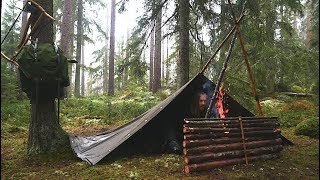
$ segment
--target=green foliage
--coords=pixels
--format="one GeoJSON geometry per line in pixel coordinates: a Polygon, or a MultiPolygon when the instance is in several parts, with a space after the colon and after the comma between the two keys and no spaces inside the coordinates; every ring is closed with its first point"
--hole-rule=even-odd
{"type": "Polygon", "coordinates": [[[28,100],[22,100],[24,101],[14,102],[1,101],[1,118],[2,122],[6,123],[10,123],[17,126],[24,126],[28,124],[29,123],[30,115],[30,105],[28,100]]]}
{"type": "Polygon", "coordinates": [[[107,124],[117,124],[120,122],[122,124],[129,121],[133,118],[139,115],[148,110],[152,107],[158,102],[159,102],[159,98],[151,95],[151,93],[146,91],[143,87],[140,87],[136,84],[132,83],[127,86],[123,91],[117,93],[115,97],[105,96],[94,96],[79,98],[72,97],[62,101],[61,111],[62,121],[64,123],[68,123],[73,122],[78,119],[83,120],[84,118],[85,123],[89,123],[89,121],[98,121],[107,124]]]}
{"type": "Polygon", "coordinates": [[[317,116],[318,112],[318,108],[315,104],[308,100],[296,100],[291,102],[290,102],[278,107],[277,109],[274,109],[274,115],[278,116],[280,123],[281,127],[294,127],[298,125],[301,122],[307,119],[312,118],[317,116]]]}
{"type": "Polygon", "coordinates": [[[296,85],[294,85],[291,87],[291,91],[293,92],[300,93],[306,93],[307,89],[301,87],[296,85]]]}
{"type": "Polygon", "coordinates": [[[309,119],[307,119],[299,123],[295,128],[295,134],[298,135],[303,135],[308,136],[314,138],[319,138],[319,117],[313,117],[309,119]]]}

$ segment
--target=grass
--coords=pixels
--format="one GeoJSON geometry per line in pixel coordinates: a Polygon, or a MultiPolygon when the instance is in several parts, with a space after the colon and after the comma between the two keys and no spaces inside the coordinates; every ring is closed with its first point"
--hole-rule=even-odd
{"type": "MultiPolygon", "coordinates": [[[[319,139],[310,138],[306,136],[298,135],[294,133],[295,127],[281,127],[282,135],[294,142],[295,146],[286,146],[278,158],[264,161],[251,162],[247,165],[243,164],[223,167],[201,172],[186,174],[183,172],[184,164],[182,155],[163,154],[143,155],[137,155],[125,157],[113,157],[105,158],[96,165],[92,166],[76,157],[70,149],[63,150],[54,154],[34,156],[28,156],[26,152],[28,133],[28,122],[25,118],[29,117],[28,112],[27,100],[26,102],[14,104],[5,104],[6,107],[2,109],[1,144],[1,179],[319,179],[319,139]],[[22,115],[15,111],[14,107],[20,107],[22,115]],[[7,112],[11,113],[9,116],[7,112]]],[[[108,113],[100,115],[101,110],[95,109],[90,113],[86,107],[95,106],[93,107],[104,108],[103,100],[92,99],[72,99],[64,103],[61,118],[63,128],[70,133],[89,135],[111,128],[116,127],[127,122],[132,117],[116,117],[111,121],[107,120],[108,113]],[[80,109],[78,112],[74,108],[80,109]]],[[[294,107],[292,100],[290,104],[285,102],[279,104],[274,108],[279,109],[278,113],[284,114],[292,109],[282,107],[294,107]]],[[[143,106],[135,106],[142,108],[133,110],[125,104],[126,107],[120,107],[128,112],[132,116],[141,111],[143,106]]],[[[279,121],[285,122],[292,118],[285,116],[279,121]]],[[[271,115],[276,112],[271,109],[265,115],[271,115]]],[[[300,100],[294,104],[301,104],[300,100]]],[[[300,113],[299,116],[306,117],[300,113]]]]}

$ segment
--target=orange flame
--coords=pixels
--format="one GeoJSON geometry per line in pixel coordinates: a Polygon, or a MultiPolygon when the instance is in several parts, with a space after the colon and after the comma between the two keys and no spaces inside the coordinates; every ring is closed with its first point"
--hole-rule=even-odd
{"type": "Polygon", "coordinates": [[[227,108],[223,106],[223,102],[224,94],[226,94],[222,91],[223,87],[224,84],[222,83],[220,88],[219,89],[219,93],[218,91],[216,105],[220,118],[225,118],[229,110],[228,108],[227,110],[227,108]]]}

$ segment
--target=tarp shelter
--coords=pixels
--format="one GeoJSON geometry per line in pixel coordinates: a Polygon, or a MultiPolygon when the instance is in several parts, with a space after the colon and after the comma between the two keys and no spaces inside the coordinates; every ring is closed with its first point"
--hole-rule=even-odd
{"type": "MultiPolygon", "coordinates": [[[[148,153],[161,152],[166,135],[168,127],[175,129],[179,140],[182,142],[183,135],[182,128],[183,120],[190,109],[190,105],[192,102],[192,98],[197,91],[201,89],[202,85],[206,82],[209,81],[207,77],[200,73],[170,96],[149,110],[128,123],[113,130],[107,131],[93,136],[85,137],[70,135],[71,147],[78,157],[87,162],[93,165],[97,163],[106,156],[111,153],[131,153],[144,152],[148,153]]],[[[226,93],[225,96],[228,106],[229,111],[227,117],[234,117],[241,116],[248,117],[255,116],[226,93]]]]}

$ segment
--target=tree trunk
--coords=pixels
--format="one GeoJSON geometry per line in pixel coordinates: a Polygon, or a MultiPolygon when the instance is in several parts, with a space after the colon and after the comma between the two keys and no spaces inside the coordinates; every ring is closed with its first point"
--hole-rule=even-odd
{"type": "MultiPolygon", "coordinates": [[[[55,98],[47,95],[45,90],[39,88],[38,96],[34,96],[30,99],[31,103],[31,119],[29,127],[28,146],[27,148],[28,154],[36,154],[54,152],[61,149],[61,148],[70,147],[68,135],[61,127],[57,118],[57,114],[55,104],[55,98]]],[[[44,17],[40,23],[38,31],[32,39],[38,38],[40,43],[53,43],[53,24],[51,23],[48,24],[44,17]]],[[[52,0],[40,0],[42,1],[37,1],[47,12],[49,14],[53,15],[53,4],[52,0]]],[[[35,23],[34,18],[32,25],[35,23]]]]}
{"type": "Polygon", "coordinates": [[[311,39],[311,26],[312,10],[312,0],[308,0],[306,5],[307,7],[307,48],[310,49],[311,39]]]}
{"type": "MultiPolygon", "coordinates": [[[[20,75],[20,71],[17,70],[16,73],[16,75],[18,83],[18,88],[19,86],[17,94],[17,100],[21,100],[25,98],[25,95],[24,95],[22,90],[21,87],[20,75]]],[[[27,12],[23,11],[22,14],[22,20],[20,34],[20,38],[22,38],[24,29],[25,29],[27,24],[28,16],[27,12]]],[[[24,0],[23,3],[24,4],[28,1],[26,0],[24,0]]]]}
{"type": "MultiPolygon", "coordinates": [[[[227,5],[225,1],[221,1],[221,5],[220,6],[221,10],[220,17],[220,23],[219,27],[220,33],[220,39],[223,39],[226,34],[227,30],[227,25],[226,21],[227,17],[228,9],[227,5]]],[[[227,46],[223,46],[220,51],[219,61],[220,63],[224,62],[226,56],[227,46]]],[[[225,43],[228,44],[230,43],[225,43]]]]}
{"type": "Polygon", "coordinates": [[[85,74],[84,61],[84,44],[82,41],[82,47],[81,52],[82,50],[81,57],[81,66],[82,64],[81,73],[81,96],[84,96],[85,94],[85,79],[84,72],[85,74]]]}
{"type": "MultiPolygon", "coordinates": [[[[71,33],[71,31],[73,28],[72,20],[73,10],[73,5],[72,0],[65,0],[64,3],[63,14],[61,30],[61,36],[60,40],[61,48],[66,56],[67,57],[70,59],[71,57],[72,59],[71,46],[70,48],[71,42],[70,37],[73,37],[73,33],[71,33]]],[[[69,77],[71,80],[72,72],[72,64],[69,64],[68,69],[69,77]]],[[[65,89],[65,95],[66,97],[70,96],[70,86],[66,88],[65,89]]]]}
{"type": "Polygon", "coordinates": [[[149,91],[153,92],[152,91],[153,87],[153,80],[154,76],[153,78],[154,72],[154,47],[155,43],[154,45],[155,31],[154,22],[153,20],[152,27],[152,28],[150,40],[150,63],[149,80],[149,91]]]}
{"type": "MultiPolygon", "coordinates": [[[[69,147],[69,139],[67,134],[61,127],[58,120],[57,115],[55,102],[54,98],[46,98],[40,96],[37,103],[35,98],[31,100],[31,116],[32,120],[29,126],[28,149],[28,154],[38,154],[54,152],[58,151],[61,147],[69,147]]],[[[41,91],[41,89],[38,90],[41,91]]]]}
{"type": "Polygon", "coordinates": [[[82,0],[78,0],[78,5],[77,3],[78,8],[77,15],[77,45],[76,56],[76,60],[79,62],[76,64],[75,81],[75,91],[74,93],[76,97],[79,97],[80,95],[80,73],[81,55],[82,37],[82,20],[83,16],[82,13],[83,9],[83,5],[82,0]]]}
{"type": "MultiPolygon", "coordinates": [[[[124,68],[123,77],[123,83],[126,84],[128,80],[128,72],[129,66],[125,66],[124,68]]],[[[130,49],[126,48],[125,57],[125,63],[128,63],[129,61],[129,50],[130,49]]],[[[127,29],[127,34],[126,43],[126,47],[128,47],[129,43],[129,29],[127,29]]]]}
{"type": "Polygon", "coordinates": [[[114,62],[115,44],[115,0],[111,0],[111,22],[110,39],[110,47],[109,64],[109,77],[108,90],[108,94],[109,96],[113,96],[114,94],[114,62]]]}
{"type": "Polygon", "coordinates": [[[178,88],[182,87],[183,85],[189,81],[189,66],[190,62],[189,57],[189,16],[190,12],[189,5],[189,0],[179,0],[179,56],[177,64],[177,84],[178,88]]]}
{"type": "Polygon", "coordinates": [[[154,71],[153,80],[154,78],[152,92],[155,93],[161,88],[161,26],[162,14],[162,10],[160,9],[157,15],[155,25],[155,45],[154,64],[154,71]]]}
{"type": "MultiPolygon", "coordinates": [[[[108,50],[109,44],[109,38],[108,36],[110,32],[108,31],[110,31],[109,26],[107,26],[106,31],[105,48],[106,52],[105,50],[105,55],[103,63],[103,94],[107,94],[108,90],[108,71],[109,65],[108,67],[109,52],[109,48],[108,50]]],[[[107,15],[106,18],[106,24],[109,24],[109,15],[107,15]]],[[[106,9],[107,7],[107,12],[109,12],[109,8],[107,5],[106,9]]]]}
{"type": "Polygon", "coordinates": [[[170,71],[169,67],[170,63],[169,58],[169,37],[165,38],[167,39],[166,48],[166,59],[165,64],[166,68],[165,75],[165,80],[166,86],[169,86],[169,75],[170,71]]]}

